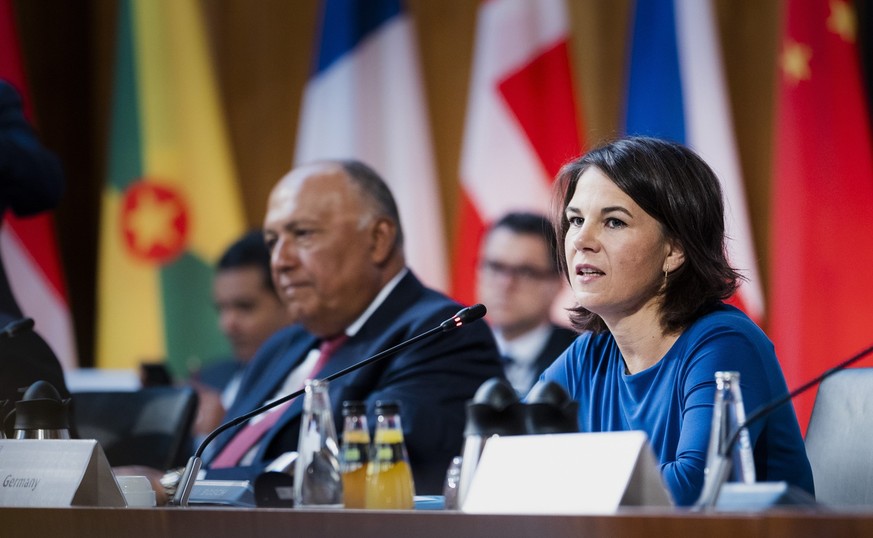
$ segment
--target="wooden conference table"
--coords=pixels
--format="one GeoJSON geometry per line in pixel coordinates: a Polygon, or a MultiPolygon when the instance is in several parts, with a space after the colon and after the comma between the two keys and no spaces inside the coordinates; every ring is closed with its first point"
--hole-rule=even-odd
{"type": "Polygon", "coordinates": [[[192,537],[227,538],[273,536],[313,536],[358,538],[394,536],[456,538],[471,536],[524,537],[697,537],[712,538],[873,536],[873,512],[840,512],[777,510],[759,513],[734,513],[696,514],[666,509],[624,509],[616,515],[560,516],[526,515],[477,515],[443,511],[401,511],[258,509],[208,507],[186,508],[0,508],[0,536],[114,537],[192,537]]]}

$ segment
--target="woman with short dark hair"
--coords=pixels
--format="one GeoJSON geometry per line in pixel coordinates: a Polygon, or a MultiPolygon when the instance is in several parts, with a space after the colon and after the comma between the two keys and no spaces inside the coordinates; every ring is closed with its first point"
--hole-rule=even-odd
{"type": "MultiPolygon", "coordinates": [[[[710,431],[717,371],[740,371],[743,396],[748,413],[788,391],[770,339],[742,312],[722,302],[734,293],[742,276],[730,266],[726,256],[723,201],[718,178],[700,157],[682,145],[651,138],[629,137],[602,146],[565,165],[557,179],[555,223],[563,269],[577,300],[570,317],[575,329],[585,331],[541,377],[563,385],[580,405],[579,424],[582,431],[644,430],[660,463],[664,481],[678,505],[692,504],[701,492],[710,431]]],[[[793,407],[784,406],[749,429],[759,481],[784,480],[813,493],[813,479],[793,407]]]]}

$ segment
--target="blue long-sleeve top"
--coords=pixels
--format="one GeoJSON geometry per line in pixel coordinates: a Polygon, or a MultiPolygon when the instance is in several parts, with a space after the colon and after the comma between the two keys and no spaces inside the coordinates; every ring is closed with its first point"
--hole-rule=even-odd
{"type": "MultiPolygon", "coordinates": [[[[661,469],[663,479],[677,506],[694,504],[702,489],[715,395],[714,373],[718,371],[739,371],[746,416],[789,391],[770,340],[744,313],[730,306],[721,305],[688,327],[658,363],[639,373],[627,375],[624,361],[611,333],[582,334],[540,377],[561,384],[579,404],[579,428],[584,432],[639,430],[646,432],[661,469]]],[[[795,412],[791,405],[784,405],[750,427],[757,481],[785,481],[814,494],[813,478],[795,412]]]]}

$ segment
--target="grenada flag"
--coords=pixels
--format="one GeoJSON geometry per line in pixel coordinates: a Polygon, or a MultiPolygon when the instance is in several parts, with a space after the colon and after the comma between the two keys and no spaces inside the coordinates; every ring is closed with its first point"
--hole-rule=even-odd
{"type": "Polygon", "coordinates": [[[226,247],[244,231],[244,220],[229,145],[207,46],[205,29],[197,0],[125,0],[120,6],[108,169],[102,204],[98,293],[97,364],[102,367],[134,367],[143,361],[167,360],[175,374],[182,374],[191,367],[229,351],[219,330],[211,296],[213,264],[226,247]]]}

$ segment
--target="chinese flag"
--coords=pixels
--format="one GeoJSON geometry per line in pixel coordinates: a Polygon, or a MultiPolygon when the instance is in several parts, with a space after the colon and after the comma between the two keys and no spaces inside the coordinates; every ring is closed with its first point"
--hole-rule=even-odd
{"type": "MultiPolygon", "coordinates": [[[[770,314],[770,330],[790,388],[794,388],[873,342],[873,163],[871,134],[862,85],[856,33],[857,20],[852,4],[845,0],[788,0],[785,9],[778,64],[778,92],[774,169],[770,314]]],[[[810,392],[794,401],[801,427],[806,428],[814,400],[810,392]]]]}

